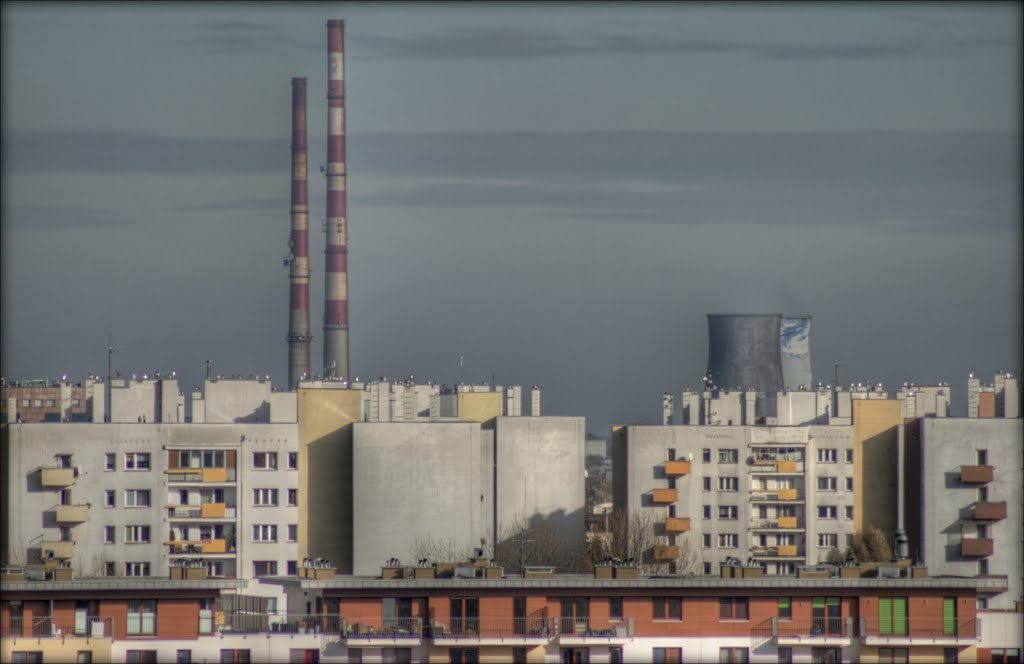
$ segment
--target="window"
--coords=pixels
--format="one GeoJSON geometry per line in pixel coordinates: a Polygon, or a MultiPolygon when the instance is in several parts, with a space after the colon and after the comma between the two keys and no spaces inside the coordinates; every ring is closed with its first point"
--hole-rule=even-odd
{"type": "Polygon", "coordinates": [[[253,561],[253,577],[268,576],[277,576],[277,561],[253,561]]]}
{"type": "Polygon", "coordinates": [[[720,650],[719,662],[726,664],[734,663],[745,664],[749,661],[749,649],[736,647],[722,647],[720,650]]]}
{"type": "Polygon", "coordinates": [[[76,398],[75,398],[71,400],[71,403],[72,407],[80,407],[81,403],[80,399],[76,398]]]}
{"type": "Polygon", "coordinates": [[[250,661],[250,649],[221,649],[220,654],[220,660],[221,664],[248,664],[250,661]]]}
{"type": "Polygon", "coordinates": [[[115,544],[116,531],[114,526],[104,526],[104,543],[109,544],[115,544]]]}
{"type": "Polygon", "coordinates": [[[623,601],[622,597],[611,597],[609,600],[609,614],[611,619],[623,619],[623,601]]]}
{"type": "Polygon", "coordinates": [[[987,597],[977,597],[977,603],[976,608],[979,610],[984,610],[988,609],[989,602],[987,597]]]}
{"type": "Polygon", "coordinates": [[[702,451],[702,459],[703,463],[711,463],[711,448],[704,448],[702,451]]]}
{"type": "Polygon", "coordinates": [[[44,402],[46,403],[46,407],[51,407],[51,408],[55,406],[55,401],[52,399],[48,399],[44,402]]]}
{"type": "Polygon", "coordinates": [[[453,664],[477,664],[479,661],[479,649],[475,648],[449,648],[449,662],[453,664]]]}
{"type": "Polygon", "coordinates": [[[298,489],[292,488],[287,490],[287,506],[297,506],[297,495],[298,489]]]}
{"type": "Polygon", "coordinates": [[[286,576],[297,576],[297,561],[293,560],[286,561],[286,576]]]}
{"type": "Polygon", "coordinates": [[[711,548],[711,534],[705,532],[702,536],[702,548],[711,548]]]}
{"type": "Polygon", "coordinates": [[[116,576],[116,564],[113,562],[105,562],[105,569],[104,567],[105,576],[112,577],[116,576]]]}
{"type": "Polygon", "coordinates": [[[33,406],[38,408],[42,407],[43,403],[44,402],[40,399],[34,399],[33,402],[33,406]]]}
{"type": "Polygon", "coordinates": [[[879,635],[907,635],[907,597],[884,597],[879,599],[879,635]]]}
{"type": "Polygon", "coordinates": [[[817,480],[817,487],[819,491],[836,491],[836,477],[818,477],[817,480]]]}
{"type": "Polygon", "coordinates": [[[253,542],[277,542],[277,525],[257,524],[252,526],[253,533],[252,536],[253,542]]]}
{"type": "Polygon", "coordinates": [[[55,455],[55,459],[58,467],[66,469],[68,468],[72,468],[72,455],[55,455]]]}
{"type": "Polygon", "coordinates": [[[294,648],[289,650],[289,662],[297,664],[318,664],[319,662],[320,649],[300,649],[294,648]]]}
{"type": "Polygon", "coordinates": [[[176,664],[191,664],[192,662],[191,650],[185,649],[178,649],[176,655],[176,664]]]}
{"type": "Polygon", "coordinates": [[[125,470],[150,471],[150,453],[125,453],[125,470]]]}
{"type": "Polygon", "coordinates": [[[124,531],[124,539],[125,543],[148,543],[150,540],[150,526],[142,525],[136,525],[134,526],[125,526],[124,531]]]}
{"type": "Polygon", "coordinates": [[[837,450],[834,448],[819,448],[817,451],[817,459],[819,463],[836,463],[837,459],[837,450]]]}
{"type": "Polygon", "coordinates": [[[21,406],[25,408],[29,407],[30,405],[30,400],[24,398],[21,402],[21,406]]]}
{"type": "Polygon", "coordinates": [[[587,664],[589,661],[589,652],[588,648],[562,648],[560,652],[560,661],[563,664],[587,664]]]}
{"type": "Polygon", "coordinates": [[[957,618],[956,597],[947,597],[943,599],[943,635],[957,635],[957,618]]]}
{"type": "Polygon", "coordinates": [[[12,659],[12,664],[42,664],[43,660],[43,651],[14,651],[11,653],[12,659]]]}
{"type": "Polygon", "coordinates": [[[677,664],[682,662],[682,648],[667,648],[657,647],[652,649],[652,661],[656,664],[677,664]]]}
{"type": "Polygon", "coordinates": [[[778,618],[781,620],[788,620],[792,618],[792,597],[778,597],[778,618]]]}
{"type": "Polygon", "coordinates": [[[732,598],[722,597],[720,600],[720,620],[749,620],[749,598],[744,597],[740,598],[732,598]]]}
{"type": "Polygon", "coordinates": [[[977,465],[982,466],[987,465],[987,450],[983,449],[977,451],[977,465]]]}
{"type": "Polygon", "coordinates": [[[297,524],[288,524],[287,527],[287,542],[293,542],[297,541],[297,524]]]}
{"type": "Polygon", "coordinates": [[[124,576],[129,576],[146,577],[150,576],[150,564],[147,562],[126,562],[124,576]]]}
{"type": "Polygon", "coordinates": [[[723,491],[734,492],[738,490],[738,478],[734,477],[720,477],[718,480],[718,490],[723,491]]]}
{"type": "Polygon", "coordinates": [[[347,661],[351,664],[362,664],[362,648],[348,648],[347,653],[347,661]]]}
{"type": "Polygon", "coordinates": [[[105,471],[116,471],[116,453],[105,453],[105,471]]]}
{"type": "Polygon", "coordinates": [[[777,653],[777,660],[778,664],[792,664],[793,660],[793,653],[791,647],[779,647],[777,653]]]}
{"type": "Polygon", "coordinates": [[[276,470],[277,466],[277,452],[253,452],[253,468],[259,470],[276,470]]]}
{"type": "Polygon", "coordinates": [[[707,562],[703,563],[703,573],[704,575],[708,575],[712,574],[712,565],[710,562],[707,562]]]}
{"type": "Polygon", "coordinates": [[[846,477],[845,480],[845,491],[854,491],[854,477],[846,477]]]}
{"type": "Polygon", "coordinates": [[[112,508],[116,506],[116,494],[115,490],[105,490],[105,507],[112,508]]]}
{"type": "Polygon", "coordinates": [[[72,505],[71,489],[61,489],[59,495],[59,505],[72,505]]]}
{"type": "Polygon", "coordinates": [[[718,535],[718,548],[736,548],[738,545],[738,535],[734,533],[722,533],[718,535]]]}
{"type": "Polygon", "coordinates": [[[712,518],[712,505],[703,505],[703,519],[708,520],[712,518]]]}
{"type": "Polygon", "coordinates": [[[818,519],[836,519],[836,506],[818,506],[818,519]]]}
{"type": "Polygon", "coordinates": [[[851,447],[844,450],[844,459],[845,463],[850,464],[854,463],[854,451],[851,447]]]}
{"type": "Polygon", "coordinates": [[[298,452],[288,452],[288,470],[297,470],[298,456],[298,452]]]}
{"type": "Polygon", "coordinates": [[[812,662],[815,664],[839,664],[841,661],[841,649],[837,647],[814,647],[812,650],[812,662]]]}
{"type": "Polygon", "coordinates": [[[994,648],[991,652],[991,660],[993,664],[1000,663],[1010,663],[1019,664],[1021,661],[1021,650],[1014,648],[994,648]]]}
{"type": "Polygon", "coordinates": [[[738,506],[731,506],[725,505],[723,506],[719,506],[718,513],[718,518],[721,520],[736,520],[738,517],[738,506]]]}
{"type": "Polygon", "coordinates": [[[126,664],[157,664],[157,650],[127,650],[126,653],[125,660],[126,664]]]}
{"type": "Polygon", "coordinates": [[[721,464],[733,464],[738,463],[738,449],[720,449],[718,452],[718,462],[721,464]]]}
{"type": "Polygon", "coordinates": [[[978,576],[987,576],[989,572],[989,567],[987,559],[982,559],[978,561],[978,576]]]}
{"type": "Polygon", "coordinates": [[[710,477],[702,477],[702,488],[704,492],[710,492],[712,483],[710,477]]]}
{"type": "Polygon", "coordinates": [[[682,620],[682,597],[652,597],[653,617],[656,620],[682,620]]]}
{"type": "MultiPolygon", "coordinates": [[[[624,660],[622,647],[609,647],[609,664],[623,664],[624,660]]],[[[525,647],[524,650],[524,657],[521,661],[525,664],[526,661],[525,656],[525,647]]]]}
{"type": "Polygon", "coordinates": [[[141,489],[129,489],[124,491],[125,497],[125,507],[150,507],[150,491],[141,489]]]}
{"type": "Polygon", "coordinates": [[[253,506],[277,506],[278,502],[278,489],[260,488],[262,489],[253,489],[253,506]]]}
{"type": "Polygon", "coordinates": [[[134,599],[128,599],[127,627],[127,635],[152,635],[156,633],[156,600],[150,599],[146,600],[134,599]]]}
{"type": "Polygon", "coordinates": [[[906,663],[909,661],[907,648],[880,648],[878,660],[880,664],[885,664],[906,663]]]}
{"type": "Polygon", "coordinates": [[[92,664],[92,653],[91,649],[86,651],[78,651],[76,661],[77,664],[92,664]]]}
{"type": "Polygon", "coordinates": [[[837,547],[838,541],[837,534],[833,533],[819,533],[817,536],[817,544],[818,548],[833,548],[837,547]]]}
{"type": "Polygon", "coordinates": [[[849,505],[844,506],[844,518],[847,520],[853,520],[854,516],[854,507],[849,505]]]}

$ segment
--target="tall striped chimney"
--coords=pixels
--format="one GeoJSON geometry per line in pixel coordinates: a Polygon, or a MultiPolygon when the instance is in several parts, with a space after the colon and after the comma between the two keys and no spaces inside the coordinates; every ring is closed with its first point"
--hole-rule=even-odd
{"type": "Polygon", "coordinates": [[[349,374],[348,333],[347,235],[346,200],[344,65],[343,61],[344,39],[344,22],[340,20],[328,20],[328,128],[327,187],[325,267],[324,360],[324,378],[347,378],[349,374]]]}
{"type": "Polygon", "coordinates": [[[310,344],[311,340],[309,316],[309,282],[310,272],[308,250],[308,200],[307,111],[307,80],[303,77],[294,77],[292,81],[292,139],[291,143],[292,179],[290,216],[291,226],[289,245],[290,283],[288,349],[288,389],[296,389],[299,380],[310,375],[310,344]]]}

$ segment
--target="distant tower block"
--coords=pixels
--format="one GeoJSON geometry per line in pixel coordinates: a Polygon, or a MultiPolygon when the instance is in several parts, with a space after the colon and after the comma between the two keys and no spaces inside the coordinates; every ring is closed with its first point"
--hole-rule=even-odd
{"type": "Polygon", "coordinates": [[[811,316],[787,316],[782,318],[780,330],[781,358],[784,385],[790,389],[797,389],[801,386],[808,390],[812,389],[812,371],[810,346],[811,316]]]}
{"type": "Polygon", "coordinates": [[[709,347],[708,354],[708,373],[716,388],[727,390],[752,390],[758,392],[778,392],[784,388],[781,360],[780,335],[782,314],[708,314],[709,347]]]}
{"type": "Polygon", "coordinates": [[[673,396],[667,392],[663,394],[663,401],[662,424],[665,425],[671,425],[673,420],[673,415],[674,401],[673,396]]]}
{"type": "Polygon", "coordinates": [[[539,417],[541,414],[541,391],[537,386],[533,386],[530,391],[530,398],[531,408],[530,415],[533,417],[539,417]]]}
{"type": "Polygon", "coordinates": [[[307,78],[292,78],[292,139],[291,148],[292,168],[290,252],[286,262],[290,267],[289,278],[290,284],[288,350],[288,389],[295,390],[300,379],[310,377],[310,345],[311,339],[309,321],[309,281],[310,273],[308,251],[308,184],[307,117],[307,78]]]}
{"type": "Polygon", "coordinates": [[[325,260],[324,366],[324,378],[349,377],[347,247],[345,126],[344,61],[344,21],[331,19],[328,23],[328,152],[326,169],[327,181],[327,206],[325,260]]]}

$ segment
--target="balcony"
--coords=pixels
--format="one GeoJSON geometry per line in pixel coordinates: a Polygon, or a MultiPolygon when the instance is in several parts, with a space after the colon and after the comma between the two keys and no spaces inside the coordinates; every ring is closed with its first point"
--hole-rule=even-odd
{"type": "Polygon", "coordinates": [[[977,502],[974,506],[974,519],[984,521],[997,521],[1007,518],[1007,504],[1004,500],[1003,502],[977,502]]]}
{"type": "Polygon", "coordinates": [[[634,620],[630,618],[623,618],[617,619],[592,617],[566,616],[555,621],[558,632],[557,636],[560,646],[604,644],[623,644],[631,641],[634,633],[634,620]]]}
{"type": "Polygon", "coordinates": [[[860,635],[867,646],[901,646],[905,645],[958,646],[976,645],[980,639],[980,631],[976,620],[957,621],[956,619],[906,617],[902,619],[894,617],[891,623],[883,623],[874,617],[860,619],[860,635]]]}
{"type": "MultiPolygon", "coordinates": [[[[791,620],[770,619],[770,635],[774,637],[779,645],[850,645],[853,634],[853,619],[840,617],[816,617],[791,620]]],[[[756,636],[766,636],[756,628],[751,633],[756,636]]]]}
{"type": "Polygon", "coordinates": [[[653,556],[656,561],[670,561],[677,560],[680,555],[680,547],[677,545],[661,545],[653,547],[653,556]]]}
{"type": "Polygon", "coordinates": [[[965,557],[984,557],[993,555],[994,547],[994,543],[992,539],[982,538],[966,538],[962,540],[961,549],[961,555],[965,557]]]}
{"type": "Polygon", "coordinates": [[[72,468],[59,468],[54,467],[50,468],[41,468],[41,483],[44,488],[65,488],[74,484],[75,480],[75,470],[72,468]]]}
{"type": "Polygon", "coordinates": [[[84,616],[69,616],[57,618],[35,616],[30,619],[12,615],[9,620],[5,620],[0,627],[0,637],[14,641],[20,638],[38,639],[43,638],[59,638],[80,637],[88,639],[112,639],[112,631],[113,618],[90,615],[84,616]]]}
{"type": "Polygon", "coordinates": [[[762,502],[780,502],[795,501],[799,500],[799,490],[795,488],[785,488],[781,489],[751,489],[751,500],[762,502]]]}
{"type": "Polygon", "coordinates": [[[690,530],[690,518],[684,518],[668,517],[665,522],[665,532],[675,534],[684,533],[690,530]]]}
{"type": "Polygon", "coordinates": [[[235,468],[196,468],[182,469],[170,469],[166,471],[169,484],[192,483],[234,483],[236,480],[236,472],[235,468]]]}
{"type": "Polygon", "coordinates": [[[776,545],[774,546],[755,546],[750,549],[752,555],[756,557],[796,557],[800,556],[798,545],[776,545]]]}
{"type": "Polygon", "coordinates": [[[753,462],[751,469],[751,473],[803,474],[804,470],[804,466],[802,461],[788,460],[769,460],[762,457],[757,457],[753,462]]]}
{"type": "Polygon", "coordinates": [[[678,502],[678,493],[676,489],[655,489],[651,491],[652,502],[655,504],[672,504],[678,502]]]}
{"type": "Polygon", "coordinates": [[[967,466],[965,465],[960,467],[960,478],[962,483],[979,484],[990,483],[993,479],[993,467],[989,465],[981,465],[967,466]]]}
{"type": "Polygon", "coordinates": [[[228,549],[226,539],[205,539],[200,541],[190,540],[173,540],[165,542],[169,549],[169,553],[174,554],[180,554],[184,553],[193,554],[216,554],[233,553],[235,548],[228,549]]]}
{"type": "Polygon", "coordinates": [[[783,529],[793,529],[797,528],[797,517],[793,516],[789,517],[779,517],[776,522],[778,528],[783,529]]]}
{"type": "Polygon", "coordinates": [[[691,474],[691,465],[689,461],[680,461],[666,461],[664,467],[666,477],[676,477],[691,474]]]}
{"type": "Polygon", "coordinates": [[[803,530],[798,521],[798,517],[793,516],[791,517],[780,517],[773,519],[763,518],[753,519],[750,524],[750,530],[778,530],[782,529],[799,530],[803,530]]]}
{"type": "MultiPolygon", "coordinates": [[[[379,614],[373,617],[359,618],[340,618],[341,639],[349,645],[357,647],[388,646],[412,646],[421,643],[424,635],[423,624],[420,618],[383,618],[379,614]]],[[[332,616],[324,616],[320,619],[328,622],[328,627],[333,627],[330,622],[336,619],[332,616]]]]}
{"type": "Polygon", "coordinates": [[[41,544],[41,549],[44,560],[51,559],[68,559],[73,556],[74,548],[74,541],[48,541],[44,540],[41,544]]]}
{"type": "Polygon", "coordinates": [[[56,509],[56,521],[59,523],[82,523],[88,519],[89,509],[88,505],[59,505],[56,509]]]}
{"type": "Polygon", "coordinates": [[[556,621],[543,616],[520,617],[512,618],[493,616],[476,618],[453,618],[446,620],[433,621],[429,631],[435,646],[449,646],[530,645],[546,644],[554,633],[556,621]]]}

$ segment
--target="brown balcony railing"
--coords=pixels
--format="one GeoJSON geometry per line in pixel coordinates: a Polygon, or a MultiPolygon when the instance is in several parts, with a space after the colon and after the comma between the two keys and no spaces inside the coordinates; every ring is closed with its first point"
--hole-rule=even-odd
{"type": "Polygon", "coordinates": [[[678,498],[678,493],[676,489],[667,489],[656,489],[652,490],[652,501],[656,504],[669,504],[677,502],[678,498]]]}
{"type": "Polygon", "coordinates": [[[668,517],[665,522],[665,532],[675,534],[688,532],[690,529],[690,519],[686,518],[668,517]]]}
{"type": "Polygon", "coordinates": [[[960,468],[961,482],[974,484],[981,483],[990,483],[993,479],[993,467],[989,465],[977,465],[969,466],[965,465],[960,468]]]}
{"type": "Polygon", "coordinates": [[[993,521],[1005,519],[1007,516],[1007,504],[1004,500],[1003,502],[976,502],[974,508],[974,518],[978,520],[993,521]]]}
{"type": "Polygon", "coordinates": [[[994,547],[994,543],[992,539],[982,538],[966,538],[962,540],[961,551],[961,555],[967,557],[983,557],[993,555],[994,547]]]}

